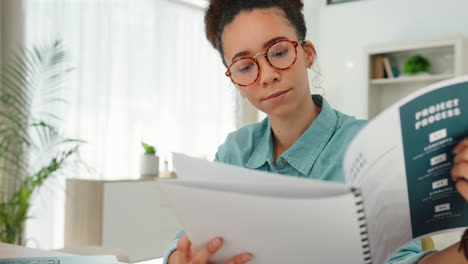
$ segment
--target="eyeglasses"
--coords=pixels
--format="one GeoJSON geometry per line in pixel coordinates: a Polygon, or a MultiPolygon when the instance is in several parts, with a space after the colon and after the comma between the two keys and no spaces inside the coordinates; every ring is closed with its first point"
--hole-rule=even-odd
{"type": "Polygon", "coordinates": [[[257,81],[260,75],[261,71],[257,56],[262,54],[271,67],[278,70],[287,70],[294,64],[297,58],[297,46],[303,44],[304,40],[297,41],[285,40],[277,40],[267,47],[265,51],[257,53],[254,57],[242,57],[235,60],[229,67],[226,73],[226,76],[230,77],[234,84],[245,87],[251,85],[257,81]]]}

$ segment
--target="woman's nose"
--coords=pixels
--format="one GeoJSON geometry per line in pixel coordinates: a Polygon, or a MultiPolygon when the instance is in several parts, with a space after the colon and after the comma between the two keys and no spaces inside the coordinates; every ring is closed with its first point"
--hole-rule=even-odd
{"type": "Polygon", "coordinates": [[[278,69],[276,69],[270,65],[265,56],[259,56],[258,61],[259,61],[260,69],[259,68],[260,74],[259,81],[262,86],[267,86],[279,81],[281,77],[281,76],[278,69]]]}

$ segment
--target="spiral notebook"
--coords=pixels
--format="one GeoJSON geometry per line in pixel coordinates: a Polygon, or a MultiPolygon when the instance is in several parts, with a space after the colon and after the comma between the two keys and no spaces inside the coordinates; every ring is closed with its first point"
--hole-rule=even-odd
{"type": "Polygon", "coordinates": [[[264,172],[193,158],[180,154],[174,154],[174,161],[179,179],[160,181],[160,186],[187,234],[195,246],[201,247],[218,235],[224,238],[226,244],[213,257],[212,261],[223,263],[242,252],[250,252],[254,255],[251,264],[270,263],[384,263],[401,248],[410,242],[432,234],[468,227],[468,204],[456,190],[450,175],[453,157],[452,150],[457,143],[468,135],[468,76],[434,84],[408,96],[387,109],[368,124],[350,143],[343,158],[343,168],[346,179],[346,184],[319,181],[264,172]]]}

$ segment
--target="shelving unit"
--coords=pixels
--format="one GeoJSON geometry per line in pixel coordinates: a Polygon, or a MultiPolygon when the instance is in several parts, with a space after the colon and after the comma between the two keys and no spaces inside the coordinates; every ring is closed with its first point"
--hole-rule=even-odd
{"type": "Polygon", "coordinates": [[[436,74],[432,75],[414,76],[407,76],[395,78],[372,79],[368,82],[373,85],[384,84],[396,84],[403,83],[401,84],[412,82],[427,82],[438,81],[448,79],[455,77],[455,74],[451,73],[446,73],[448,74],[436,74]]]}
{"type": "Polygon", "coordinates": [[[368,96],[368,118],[370,119],[374,117],[383,110],[400,99],[409,94],[432,83],[456,77],[468,73],[468,43],[463,36],[451,36],[442,38],[427,40],[402,42],[379,45],[373,45],[366,48],[365,52],[367,67],[366,75],[368,96]],[[429,59],[431,66],[429,73],[413,75],[403,75],[395,78],[383,78],[373,79],[373,62],[374,56],[384,56],[389,58],[390,64],[398,69],[400,74],[404,74],[403,65],[406,59],[415,55],[421,55],[429,59]]]}

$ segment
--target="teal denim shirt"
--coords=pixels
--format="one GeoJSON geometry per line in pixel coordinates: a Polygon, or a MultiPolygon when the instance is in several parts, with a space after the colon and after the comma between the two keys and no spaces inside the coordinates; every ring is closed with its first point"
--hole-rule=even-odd
{"type": "MultiPolygon", "coordinates": [[[[342,166],[344,154],[352,139],[368,121],[358,120],[333,109],[322,96],[314,95],[312,97],[315,104],[321,107],[321,112],[316,119],[294,144],[294,145],[275,160],[274,156],[271,126],[267,117],[260,123],[249,125],[229,134],[224,144],[220,146],[216,154],[215,161],[226,163],[259,170],[306,178],[345,183],[344,172],[342,166]]],[[[422,252],[420,241],[410,244],[395,255],[388,263],[395,264],[412,264],[416,263],[429,252],[422,252]]],[[[183,230],[171,244],[164,256],[164,263],[167,263],[167,258],[175,249],[179,238],[183,235],[183,230]]]]}

